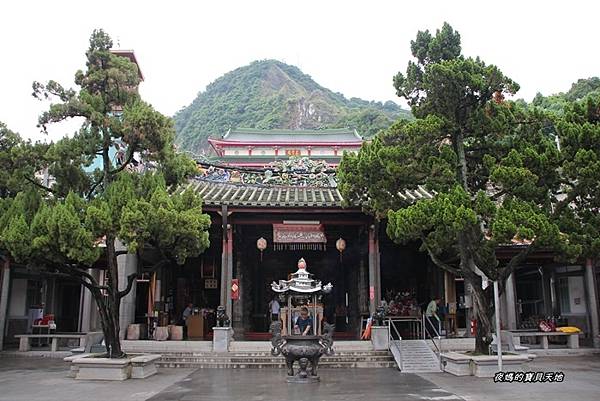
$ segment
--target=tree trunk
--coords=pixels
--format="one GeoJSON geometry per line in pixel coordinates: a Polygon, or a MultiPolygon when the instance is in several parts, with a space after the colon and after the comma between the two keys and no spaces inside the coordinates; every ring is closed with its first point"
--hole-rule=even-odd
{"type": "Polygon", "coordinates": [[[109,358],[123,358],[125,355],[121,348],[119,335],[120,329],[119,321],[120,311],[120,304],[119,287],[117,258],[115,252],[115,238],[110,234],[106,236],[107,264],[108,289],[104,304],[106,308],[106,313],[105,317],[106,321],[105,332],[105,341],[109,358]]]}
{"type": "Polygon", "coordinates": [[[483,354],[489,354],[489,346],[492,340],[491,331],[492,333],[492,309],[490,306],[489,291],[481,289],[481,277],[474,280],[471,293],[474,316],[477,322],[476,338],[475,345],[475,352],[483,354]]]}

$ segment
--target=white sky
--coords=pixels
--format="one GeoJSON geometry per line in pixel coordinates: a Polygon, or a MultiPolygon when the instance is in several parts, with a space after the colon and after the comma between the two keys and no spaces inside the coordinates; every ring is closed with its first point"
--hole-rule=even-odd
{"type": "MultiPolygon", "coordinates": [[[[31,82],[53,79],[71,87],[76,69],[84,68],[84,54],[93,28],[104,28],[123,49],[134,49],[146,79],[140,89],[142,97],[168,116],[189,104],[206,85],[228,71],[257,59],[274,58],[298,66],[323,86],[347,96],[373,100],[402,102],[394,93],[392,78],[397,71],[404,71],[410,56],[410,42],[419,30],[440,28],[445,20],[461,33],[464,55],[479,56],[486,62],[498,65],[503,72],[521,85],[521,91],[516,95],[530,101],[537,91],[548,94],[567,90],[576,79],[600,75],[600,55],[598,51],[600,3],[593,1],[483,1],[385,1],[381,0],[345,1],[321,0],[283,1],[125,1],[22,1],[3,1],[0,6],[0,120],[25,137],[43,139],[36,126],[38,114],[48,106],[31,97],[31,82]]],[[[51,139],[73,131],[72,126],[52,130],[51,139]]]]}

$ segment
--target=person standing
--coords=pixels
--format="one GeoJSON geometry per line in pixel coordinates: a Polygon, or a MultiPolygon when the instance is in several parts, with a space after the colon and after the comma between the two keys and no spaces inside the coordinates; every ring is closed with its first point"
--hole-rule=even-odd
{"type": "Polygon", "coordinates": [[[440,297],[436,297],[430,301],[427,307],[425,315],[426,317],[426,325],[428,333],[432,337],[437,334],[440,335],[440,325],[441,321],[437,313],[439,302],[440,304],[440,297]]]}
{"type": "Polygon", "coordinates": [[[269,309],[271,316],[271,321],[279,321],[280,310],[281,308],[278,300],[276,296],[274,296],[272,300],[269,303],[269,309]]]}
{"type": "Polygon", "coordinates": [[[182,314],[182,317],[184,329],[184,338],[188,339],[187,338],[187,328],[189,323],[188,321],[193,312],[193,303],[189,302],[191,303],[188,303],[182,314]]]}

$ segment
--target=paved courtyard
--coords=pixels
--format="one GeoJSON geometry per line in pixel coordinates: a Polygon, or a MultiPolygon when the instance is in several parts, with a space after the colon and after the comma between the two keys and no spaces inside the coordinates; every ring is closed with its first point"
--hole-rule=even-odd
{"type": "Polygon", "coordinates": [[[571,357],[546,357],[538,359],[530,365],[531,371],[563,371],[566,375],[563,383],[532,384],[514,383],[494,383],[490,378],[456,377],[446,374],[403,374],[393,369],[325,369],[321,370],[322,382],[314,386],[286,384],[282,370],[162,369],[158,375],[146,380],[130,380],[123,382],[100,382],[78,381],[65,377],[69,366],[60,360],[44,358],[10,358],[0,357],[0,401],[37,401],[56,400],[65,401],[94,400],[111,401],[115,400],[186,401],[231,401],[308,400],[347,401],[362,400],[371,401],[404,400],[452,401],[457,400],[477,401],[516,400],[524,399],[528,401],[549,400],[591,401],[597,399],[600,392],[600,355],[571,357]]]}

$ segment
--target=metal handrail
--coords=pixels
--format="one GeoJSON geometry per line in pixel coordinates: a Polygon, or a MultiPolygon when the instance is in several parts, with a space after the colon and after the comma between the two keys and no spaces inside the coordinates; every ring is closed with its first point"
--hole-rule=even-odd
{"type": "Polygon", "coordinates": [[[437,318],[438,327],[437,331],[431,319],[423,313],[423,326],[424,330],[423,334],[425,340],[426,338],[426,332],[428,333],[433,344],[436,349],[436,354],[437,354],[440,366],[440,370],[442,370],[442,359],[441,355],[442,351],[442,344],[441,327],[441,323],[437,318]],[[433,331],[436,336],[431,336],[431,333],[429,331],[430,327],[433,331]],[[434,343],[436,338],[438,340],[438,344],[434,343]],[[425,324],[426,320],[430,323],[429,325],[425,324]]]}
{"type": "Polygon", "coordinates": [[[418,339],[422,337],[423,329],[422,324],[422,320],[420,316],[395,316],[391,315],[386,317],[391,320],[397,328],[399,324],[408,325],[409,336],[404,338],[418,339]]]}
{"type": "Polygon", "coordinates": [[[402,339],[400,333],[390,317],[388,320],[388,347],[391,353],[391,347],[393,346],[397,349],[400,356],[399,366],[398,367],[400,371],[403,371],[403,360],[402,351],[400,343],[402,339]],[[393,327],[394,332],[398,338],[398,343],[393,342],[392,329],[393,327]]]}

